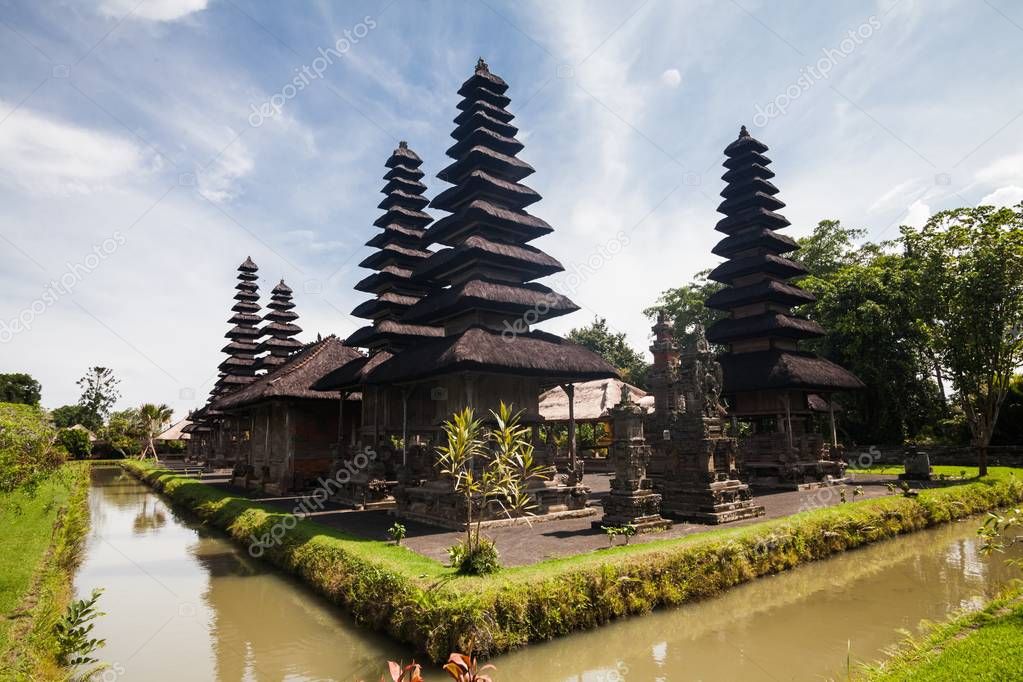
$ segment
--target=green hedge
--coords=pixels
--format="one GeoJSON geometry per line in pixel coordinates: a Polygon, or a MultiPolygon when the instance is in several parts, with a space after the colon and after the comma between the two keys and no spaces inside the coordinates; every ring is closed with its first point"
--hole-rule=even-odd
{"type": "MultiPolygon", "coordinates": [[[[614,619],[706,597],[740,583],[856,547],[1023,500],[1023,482],[1007,469],[993,470],[993,476],[971,483],[923,492],[918,498],[890,497],[851,503],[739,528],[710,531],[691,536],[614,548],[505,570],[493,576],[468,578],[402,547],[355,537],[302,519],[263,557],[300,577],[331,600],[346,607],[360,623],[411,644],[437,662],[445,659],[450,651],[465,649],[472,640],[478,652],[490,656],[533,641],[545,640],[605,624],[614,619]]],[[[289,514],[132,460],[122,465],[246,545],[281,523],[289,514]]]]}

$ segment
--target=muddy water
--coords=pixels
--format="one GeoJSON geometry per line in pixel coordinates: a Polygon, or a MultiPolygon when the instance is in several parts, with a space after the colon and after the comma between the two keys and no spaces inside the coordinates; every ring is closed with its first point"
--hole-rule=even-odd
{"type": "MultiPolygon", "coordinates": [[[[979,604],[1012,576],[1000,557],[980,557],[975,534],[977,522],[965,522],[887,542],[742,586],[712,600],[629,620],[497,658],[496,681],[797,680],[843,679],[846,660],[873,660],[898,639],[897,628],[914,629],[921,619],[941,619],[952,609],[979,604]]],[[[98,468],[93,472],[92,527],[87,553],[75,585],[80,595],[96,587],[105,587],[96,634],[109,642],[99,655],[112,666],[103,676],[109,680],[378,680],[388,659],[410,658],[400,646],[358,628],[350,619],[293,581],[265,568],[219,536],[176,514],[158,496],[119,469],[98,468]]]]}

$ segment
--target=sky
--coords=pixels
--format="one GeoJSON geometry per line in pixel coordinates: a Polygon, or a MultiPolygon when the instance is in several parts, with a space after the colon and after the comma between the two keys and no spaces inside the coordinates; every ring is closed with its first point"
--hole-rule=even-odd
{"type": "Polygon", "coordinates": [[[558,334],[601,317],[645,352],[651,322],[641,313],[665,290],[720,262],[713,254],[724,149],[744,123],[768,147],[793,237],[805,235],[823,218],[866,229],[871,241],[897,236],[899,224],[920,225],[937,210],[984,203],[1011,204],[1023,200],[1023,4],[1006,2],[884,0],[854,3],[647,0],[639,2],[440,0],[258,3],[241,0],[0,1],[0,372],[29,372],[43,384],[43,405],[51,408],[78,400],[76,381],[90,365],[110,366],[121,380],[119,409],[147,402],[168,402],[179,415],[202,404],[216,377],[237,267],[248,255],[258,264],[263,297],[281,277],[292,287],[305,342],[327,333],[345,337],[363,324],[347,313],[367,296],[353,291],[377,215],[385,160],[401,139],[421,155],[430,197],[448,187],[434,176],[446,163],[459,89],[481,55],[507,82],[525,159],[538,171],[525,181],[545,198],[528,209],[556,229],[535,244],[563,262],[567,272],[543,281],[580,304],[581,310],[541,326],[558,334]]]}

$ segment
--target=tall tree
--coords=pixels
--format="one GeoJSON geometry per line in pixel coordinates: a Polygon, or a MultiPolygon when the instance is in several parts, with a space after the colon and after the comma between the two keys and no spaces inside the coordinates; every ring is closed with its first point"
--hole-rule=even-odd
{"type": "Polygon", "coordinates": [[[102,420],[95,416],[86,408],[81,405],[75,404],[73,405],[63,405],[51,411],[50,415],[56,427],[62,429],[72,427],[79,424],[87,428],[94,433],[102,427],[102,420]]]}
{"type": "Polygon", "coordinates": [[[37,406],[41,398],[41,384],[27,373],[9,373],[0,375],[0,402],[7,403],[23,404],[37,406]]]}
{"type": "Polygon", "coordinates": [[[78,404],[84,408],[91,421],[104,422],[110,413],[110,410],[121,395],[117,388],[120,380],[115,377],[112,369],[97,366],[89,368],[86,374],[76,384],[83,390],[78,404]]]}
{"type": "Polygon", "coordinates": [[[980,474],[987,474],[987,449],[1015,372],[1023,363],[1023,209],[1022,203],[1016,207],[999,209],[989,206],[944,211],[934,215],[919,232],[905,228],[903,233],[908,255],[920,268],[920,318],[927,326],[942,367],[946,368],[970,428],[972,444],[977,451],[980,474]]]}
{"type": "Polygon", "coordinates": [[[642,354],[629,345],[624,332],[613,333],[608,326],[605,318],[596,318],[589,326],[572,329],[567,335],[568,339],[583,346],[596,353],[618,369],[625,381],[644,389],[649,365],[642,354]]]}

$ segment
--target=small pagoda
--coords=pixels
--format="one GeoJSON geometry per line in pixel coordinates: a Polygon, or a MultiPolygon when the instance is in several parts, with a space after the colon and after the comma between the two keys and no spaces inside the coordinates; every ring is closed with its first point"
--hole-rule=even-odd
{"type": "MultiPolygon", "coordinates": [[[[425,229],[425,242],[444,246],[413,267],[412,280],[425,286],[425,295],[405,312],[400,322],[440,328],[442,336],[402,349],[365,376],[367,383],[402,387],[403,478],[396,492],[399,515],[453,528],[464,524],[464,508],[433,466],[435,445],[442,435],[442,424],[457,410],[470,405],[479,417],[486,419],[502,400],[522,411],[523,423],[539,425],[539,394],[548,387],[618,375],[616,371],[596,354],[556,336],[530,329],[535,323],[578,310],[574,302],[533,280],[563,270],[561,263],[527,242],[552,232],[551,226],[524,210],[540,199],[540,194],[519,182],[535,171],[516,156],[523,146],[515,137],[517,130],[508,111],[507,84],[480,58],[472,76],[461,85],[452,146],[446,152],[454,161],[437,175],[453,185],[436,196],[430,205],[449,214],[425,229]]],[[[561,473],[533,489],[538,517],[591,514],[578,471],[561,473]]]]}
{"type": "Polygon", "coordinates": [[[426,227],[432,222],[431,216],[422,210],[430,203],[423,195],[427,187],[423,182],[422,160],[405,142],[401,141],[386,162],[385,184],[381,191],[386,196],[377,207],[385,211],[373,224],[382,230],[365,244],[378,250],[360,262],[360,267],[375,271],[355,285],[356,290],[374,294],[374,298],[359,305],[352,311],[352,315],[373,321],[371,325],[360,328],[346,340],[347,345],[367,348],[371,354],[380,351],[394,352],[429,336],[438,336],[440,331],[400,321],[405,312],[428,292],[430,284],[412,280],[412,271],[432,254],[423,247],[426,227]]]}
{"type": "Polygon", "coordinates": [[[813,303],[813,295],[790,282],[807,274],[807,269],[787,256],[799,248],[796,241],[777,232],[791,224],[778,211],[786,205],[776,197],[779,190],[771,181],[770,159],[764,155],[768,147],[751,136],[743,126],[737,139],[726,147],[723,199],[717,210],[725,215],[714,228],[726,235],[713,249],[713,253],[727,259],[710,273],[709,278],[726,286],[706,300],[706,306],[729,314],[707,330],[707,339],[728,349],[720,358],[724,373],[724,388],[733,418],[749,424],[753,434],[742,443],[746,468],[752,483],[784,488],[811,486],[842,479],[845,465],[840,458],[834,422],[833,393],[862,388],[862,382],[844,368],[799,348],[799,342],[825,334],[819,324],[793,312],[793,307],[813,303]],[[830,420],[830,439],[815,432],[811,405],[826,402],[830,420]]]}
{"type": "Polygon", "coordinates": [[[256,347],[256,352],[264,355],[258,359],[257,368],[271,372],[287,361],[288,357],[302,347],[302,343],[293,337],[303,331],[295,323],[299,315],[293,310],[295,305],[292,299],[293,290],[282,280],[271,291],[271,300],[268,304],[269,312],[263,317],[264,325],[259,333],[264,337],[256,347]]]}

